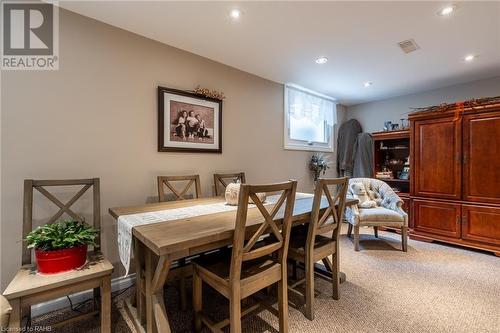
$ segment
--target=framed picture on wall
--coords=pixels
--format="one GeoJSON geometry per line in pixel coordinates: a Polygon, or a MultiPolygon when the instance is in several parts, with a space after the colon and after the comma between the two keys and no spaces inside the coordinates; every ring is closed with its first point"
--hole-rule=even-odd
{"type": "Polygon", "coordinates": [[[222,101],[203,96],[194,93],[158,86],[158,152],[195,152],[222,153],[222,101]]]}

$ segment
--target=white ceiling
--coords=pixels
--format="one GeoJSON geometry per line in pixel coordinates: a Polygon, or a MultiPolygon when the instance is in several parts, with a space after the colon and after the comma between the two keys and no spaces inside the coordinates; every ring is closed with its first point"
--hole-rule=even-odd
{"type": "Polygon", "coordinates": [[[459,2],[457,11],[449,17],[438,16],[437,12],[449,3],[445,2],[285,2],[220,2],[112,1],[86,2],[60,1],[61,7],[237,68],[280,83],[292,82],[331,96],[348,105],[434,89],[464,82],[500,75],[500,2],[459,2]],[[413,37],[421,49],[405,55],[396,43],[413,37]],[[241,9],[242,15],[237,23],[228,14],[234,8],[241,9]],[[473,63],[464,63],[463,57],[470,53],[479,55],[473,63]],[[314,61],[319,56],[328,56],[328,63],[318,66],[314,61]],[[373,86],[366,88],[362,85],[366,81],[373,81],[373,86]]]}

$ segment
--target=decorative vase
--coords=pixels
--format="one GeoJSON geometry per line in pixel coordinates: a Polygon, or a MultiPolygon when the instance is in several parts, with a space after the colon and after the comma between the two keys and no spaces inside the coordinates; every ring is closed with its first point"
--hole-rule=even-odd
{"type": "Polygon", "coordinates": [[[39,273],[46,274],[53,274],[67,271],[81,267],[86,263],[87,253],[87,244],[78,246],[70,248],[51,251],[46,251],[35,249],[35,255],[39,273]]]}
{"type": "Polygon", "coordinates": [[[321,171],[319,170],[315,170],[314,173],[314,182],[316,183],[319,178],[321,174],[321,171]]]}

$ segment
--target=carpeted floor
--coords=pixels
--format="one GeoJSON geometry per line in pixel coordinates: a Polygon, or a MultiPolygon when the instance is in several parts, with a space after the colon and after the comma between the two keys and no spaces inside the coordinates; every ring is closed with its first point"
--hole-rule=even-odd
{"type": "MultiPolygon", "coordinates": [[[[343,235],[341,246],[341,268],[347,275],[347,281],[341,285],[341,298],[338,302],[331,298],[331,285],[320,279],[316,279],[317,296],[315,306],[315,321],[309,321],[301,314],[301,308],[290,307],[290,332],[445,332],[500,332],[500,259],[490,254],[437,244],[420,242],[410,240],[408,253],[400,252],[400,236],[389,232],[381,232],[379,241],[372,236],[372,229],[363,229],[360,252],[354,252],[352,240],[343,235]]],[[[170,321],[174,332],[191,332],[192,311],[181,312],[178,307],[178,296],[175,288],[167,288],[166,293],[170,321]]],[[[243,332],[277,332],[277,318],[266,310],[243,319],[243,332]]],[[[113,317],[113,332],[134,332],[123,308],[123,301],[133,293],[132,289],[114,298],[113,317]]],[[[227,301],[204,286],[204,308],[218,317],[227,315],[227,301]]],[[[98,332],[98,318],[94,321],[79,322],[55,331],[60,332],[98,332]]],[[[62,310],[34,319],[33,325],[48,325],[56,319],[67,317],[71,310],[62,310]]],[[[296,298],[291,297],[291,301],[298,302],[296,298]]]]}

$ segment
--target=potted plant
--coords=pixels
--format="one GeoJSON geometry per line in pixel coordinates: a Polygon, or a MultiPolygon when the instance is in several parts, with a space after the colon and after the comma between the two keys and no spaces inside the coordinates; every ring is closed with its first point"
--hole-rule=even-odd
{"type": "Polygon", "coordinates": [[[83,266],[86,261],[87,249],[88,245],[95,245],[95,241],[99,231],[85,223],[72,220],[62,220],[54,223],[41,226],[32,231],[27,235],[26,240],[29,248],[35,248],[35,255],[39,273],[50,274],[68,271],[83,266]]]}
{"type": "Polygon", "coordinates": [[[313,173],[314,179],[315,183],[323,172],[324,175],[326,171],[329,167],[330,163],[325,155],[320,153],[315,153],[311,158],[310,164],[309,165],[310,169],[313,173]]]}

